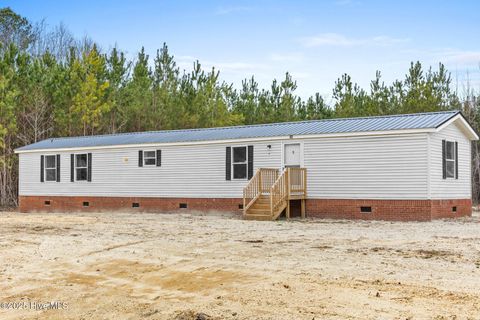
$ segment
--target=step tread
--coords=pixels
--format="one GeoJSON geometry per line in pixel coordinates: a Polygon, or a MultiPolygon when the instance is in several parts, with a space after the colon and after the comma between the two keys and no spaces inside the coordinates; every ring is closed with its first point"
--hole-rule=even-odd
{"type": "Polygon", "coordinates": [[[263,220],[265,221],[272,220],[272,216],[271,215],[259,214],[247,214],[243,216],[244,219],[249,220],[263,220]]]}
{"type": "Polygon", "coordinates": [[[270,208],[270,204],[262,203],[255,203],[251,206],[254,207],[265,207],[270,208]]]}
{"type": "Polygon", "coordinates": [[[246,214],[255,215],[266,215],[270,216],[270,211],[262,210],[248,210],[246,214]]]}

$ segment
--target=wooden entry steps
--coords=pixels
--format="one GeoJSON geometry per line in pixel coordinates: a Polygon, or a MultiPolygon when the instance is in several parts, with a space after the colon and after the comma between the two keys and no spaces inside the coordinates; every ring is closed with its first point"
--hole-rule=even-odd
{"type": "Polygon", "coordinates": [[[284,210],[288,219],[290,216],[290,200],[301,200],[301,208],[302,218],[305,218],[305,201],[307,193],[306,182],[306,168],[287,168],[280,174],[278,169],[262,168],[257,170],[254,176],[243,190],[243,218],[249,220],[276,220],[284,210]]]}
{"type": "MultiPolygon", "coordinates": [[[[270,197],[267,195],[262,195],[256,199],[252,206],[249,207],[246,214],[244,212],[244,219],[249,220],[274,220],[278,217],[272,217],[271,213],[270,204],[270,197]]],[[[284,206],[282,207],[280,213],[284,210],[286,206],[286,201],[284,206]]]]}

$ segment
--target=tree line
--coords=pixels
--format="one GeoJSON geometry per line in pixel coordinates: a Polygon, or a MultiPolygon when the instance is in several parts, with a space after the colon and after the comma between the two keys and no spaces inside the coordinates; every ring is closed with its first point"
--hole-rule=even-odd
{"type": "MultiPolygon", "coordinates": [[[[6,7],[0,10],[0,207],[17,205],[18,159],[13,152],[15,148],[50,137],[207,127],[361,116],[365,116],[461,109],[476,129],[480,127],[478,92],[467,87],[462,96],[452,89],[451,75],[440,62],[437,69],[424,69],[420,62],[412,62],[404,78],[387,85],[383,80],[379,71],[367,91],[354,82],[348,74],[344,74],[334,83],[331,102],[326,102],[319,92],[304,100],[296,94],[297,83],[287,71],[281,80],[274,79],[269,88],[261,88],[253,76],[244,80],[239,88],[220,79],[220,71],[214,68],[206,69],[196,60],[189,71],[180,69],[165,42],[152,58],[141,48],[134,59],[128,59],[126,53],[117,47],[105,51],[88,36],[77,40],[63,23],[50,29],[44,22],[31,22],[6,7]]],[[[475,142],[473,149],[474,200],[478,199],[480,190],[479,149],[475,142]]]]}

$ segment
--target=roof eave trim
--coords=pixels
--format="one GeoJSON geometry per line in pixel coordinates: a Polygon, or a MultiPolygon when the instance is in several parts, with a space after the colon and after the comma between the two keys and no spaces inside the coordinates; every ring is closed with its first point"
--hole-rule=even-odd
{"type": "Polygon", "coordinates": [[[72,151],[93,150],[108,149],[131,148],[142,147],[140,148],[150,147],[173,146],[198,145],[213,144],[238,143],[247,142],[274,141],[279,140],[302,139],[327,138],[332,137],[370,136],[409,134],[435,132],[436,128],[422,128],[418,129],[405,129],[382,131],[354,132],[321,134],[308,134],[300,135],[280,136],[249,138],[235,139],[213,140],[192,141],[186,142],[154,143],[133,144],[111,145],[100,146],[80,147],[49,148],[37,149],[28,149],[26,150],[14,149],[15,154],[44,152],[65,151],[72,151]]]}
{"type": "Polygon", "coordinates": [[[458,121],[462,126],[465,130],[466,136],[471,140],[479,140],[479,136],[463,115],[463,114],[459,112],[454,116],[436,128],[436,132],[438,132],[442,130],[446,127],[453,123],[453,122],[458,121]]]}

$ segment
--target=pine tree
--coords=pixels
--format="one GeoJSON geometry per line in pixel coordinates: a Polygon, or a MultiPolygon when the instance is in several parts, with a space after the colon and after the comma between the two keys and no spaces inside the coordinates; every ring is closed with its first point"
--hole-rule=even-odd
{"type": "Polygon", "coordinates": [[[83,54],[83,60],[77,60],[74,66],[74,72],[80,83],[79,89],[72,101],[71,111],[75,115],[74,118],[78,117],[81,122],[84,135],[91,134],[95,134],[100,124],[101,117],[109,112],[111,105],[107,98],[107,90],[109,87],[109,83],[105,78],[106,74],[105,59],[97,50],[95,44],[90,51],[83,54]]]}
{"type": "Polygon", "coordinates": [[[20,91],[16,83],[16,66],[18,55],[18,51],[12,43],[7,49],[0,54],[0,207],[11,204],[10,200],[15,199],[16,176],[15,165],[16,158],[13,153],[15,145],[15,139],[17,131],[17,121],[18,103],[17,99],[20,91]]]}
{"type": "Polygon", "coordinates": [[[128,121],[128,111],[126,105],[124,89],[128,82],[128,77],[131,64],[126,59],[124,52],[120,51],[114,46],[106,60],[107,67],[106,65],[107,72],[106,77],[109,83],[108,91],[108,95],[111,107],[109,122],[107,126],[106,126],[109,133],[114,133],[122,129],[128,121]]]}
{"type": "Polygon", "coordinates": [[[152,98],[152,80],[151,71],[148,65],[149,56],[145,52],[143,46],[137,56],[137,60],[134,65],[132,76],[126,87],[126,104],[128,124],[126,126],[128,131],[133,131],[152,130],[151,112],[152,98]]]}

